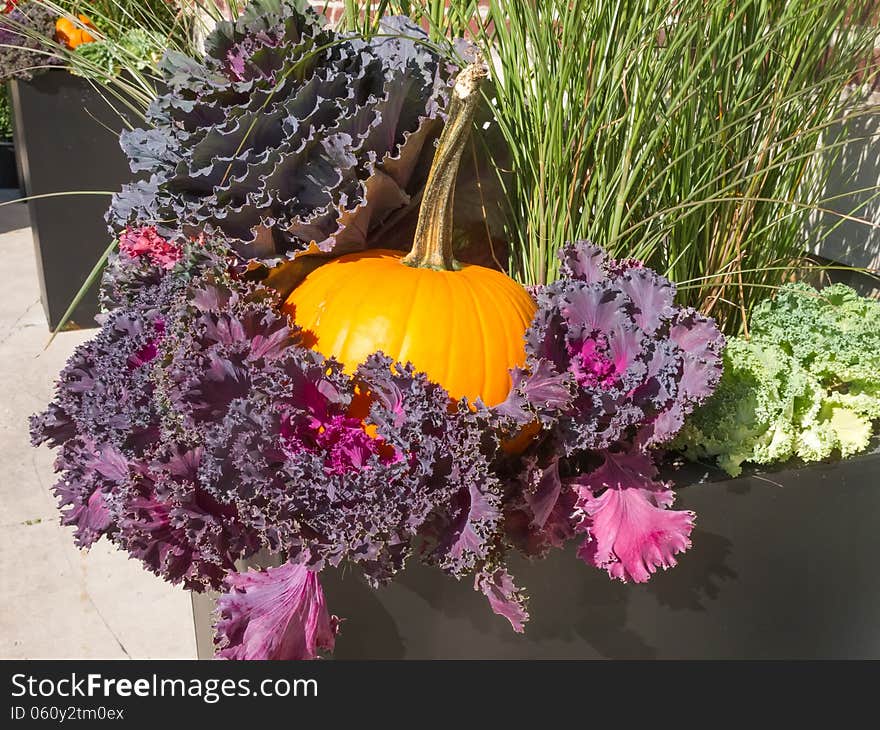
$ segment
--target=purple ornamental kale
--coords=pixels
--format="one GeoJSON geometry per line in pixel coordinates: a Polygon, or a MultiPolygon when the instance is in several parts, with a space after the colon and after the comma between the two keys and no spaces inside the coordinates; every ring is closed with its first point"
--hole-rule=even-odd
{"type": "Polygon", "coordinates": [[[544,427],[543,437],[527,456],[512,499],[508,500],[506,525],[511,543],[531,554],[541,554],[577,532],[585,536],[578,555],[617,579],[644,582],[658,568],[675,566],[675,554],[689,548],[693,514],[669,510],[674,496],[668,485],[658,482],[649,449],[672,439],[688,413],[711,394],[720,376],[724,339],[710,318],[674,304],[674,284],[637,262],[609,260],[601,249],[584,241],[562,250],[561,279],[535,292],[539,310],[528,332],[526,372],[518,374],[513,393],[498,410],[522,424],[537,419],[544,427]]]}
{"type": "Polygon", "coordinates": [[[62,64],[62,60],[55,52],[51,45],[42,41],[37,35],[51,42],[54,37],[57,15],[48,7],[40,2],[20,2],[7,13],[0,13],[0,80],[18,79],[24,81],[32,80],[34,74],[62,64]]]}
{"type": "Polygon", "coordinates": [[[500,532],[502,488],[491,467],[500,447],[491,412],[461,404],[451,409],[448,393],[423,375],[376,354],[349,377],[338,364],[300,345],[272,290],[242,278],[243,269],[227,257],[225,243],[163,239],[151,228],[127,232],[120,253],[112,258],[104,279],[104,295],[117,306],[103,317],[101,332],[77,351],[60,378],[54,402],[31,422],[34,442],[59,446],[57,493],[65,523],[74,526],[77,543],[87,548],[103,535],[168,580],[194,590],[226,586],[235,561],[267,546],[313,571],[345,561],[359,565],[374,585],[389,579],[419,544],[422,559],[456,576],[474,571],[485,561],[500,532]]]}
{"type": "Polygon", "coordinates": [[[104,281],[129,293],[128,304],[103,315],[102,327],[97,336],[77,349],[59,378],[55,399],[46,412],[31,419],[33,441],[61,447],[55,464],[61,478],[55,487],[64,524],[75,526],[76,544],[87,548],[103,535],[141,561],[149,569],[172,582],[182,582],[188,588],[218,587],[236,559],[260,549],[256,535],[245,531],[232,506],[219,501],[204,490],[196,477],[203,450],[195,443],[178,437],[161,396],[161,356],[168,331],[169,317],[178,302],[185,301],[188,277],[185,267],[195,261],[207,268],[209,260],[218,274],[225,269],[225,259],[193,243],[194,250],[172,275],[162,263],[122,254],[110,265],[104,281]]]}
{"type": "Polygon", "coordinates": [[[451,69],[429,46],[424,31],[404,18],[383,18],[381,33],[369,41],[335,33],[304,0],[252,0],[237,20],[221,22],[207,40],[203,62],[169,50],[161,64],[168,90],[149,109],[150,128],[123,134],[122,144],[134,172],[148,173],[148,178],[128,185],[115,197],[107,219],[117,233],[127,226],[154,225],[162,235],[221,233],[243,257],[274,261],[310,249],[336,255],[366,248],[392,213],[402,212],[424,185],[445,106],[451,69]]]}
{"type": "Polygon", "coordinates": [[[348,560],[359,564],[374,583],[386,580],[401,567],[417,535],[432,544],[425,558],[456,574],[469,570],[484,555],[499,514],[500,488],[488,469],[498,441],[486,436],[487,412],[476,413],[463,406],[450,415],[447,391],[423,377],[378,355],[364,362],[353,378],[343,373],[341,365],[295,343],[297,335],[279,312],[271,289],[245,283],[197,285],[169,319],[159,355],[165,364],[157,387],[180,438],[202,446],[197,483],[220,503],[232,503],[239,518],[266,545],[316,569],[348,560]],[[360,415],[352,416],[355,391],[369,395],[371,406],[365,420],[377,433],[369,434],[360,415]]]}
{"type": "Polygon", "coordinates": [[[536,293],[540,309],[528,333],[526,368],[513,374],[515,386],[507,402],[493,409],[450,401],[445,389],[377,352],[351,374],[300,343],[298,333],[279,310],[276,292],[248,278],[240,261],[228,257],[226,241],[166,239],[150,228],[131,231],[105,273],[103,294],[111,306],[96,337],[78,349],[60,377],[54,402],[32,421],[33,441],[59,447],[57,493],[64,523],[75,527],[75,541],[85,548],[104,536],[161,576],[195,590],[225,588],[217,630],[219,654],[231,658],[307,658],[332,648],[337,625],[326,609],[316,573],[345,561],[359,566],[373,586],[390,580],[412,554],[456,577],[473,574],[475,587],[518,632],[528,618],[524,596],[502,563],[509,546],[537,556],[582,533],[581,558],[620,579],[642,581],[688,546],[692,514],[669,510],[673,493],[657,479],[649,451],[675,433],[684,415],[711,390],[718,376],[721,338],[711,321],[673,304],[671,283],[631,262],[605,261],[601,251],[584,243],[567,250],[562,279],[536,293]],[[265,547],[288,556],[287,567],[239,576],[233,562],[265,547]],[[505,451],[513,432],[541,427],[522,455],[505,451]]]}
{"type": "Polygon", "coordinates": [[[486,554],[499,516],[500,488],[489,470],[490,456],[481,451],[484,423],[466,408],[450,416],[446,392],[410,370],[393,368],[387,358],[375,357],[361,367],[353,380],[341,373],[341,367],[304,348],[291,347],[269,368],[242,373],[233,356],[209,344],[203,372],[189,371],[184,390],[172,393],[171,401],[180,404],[185,429],[189,423],[188,405],[211,388],[213,405],[218,408],[199,427],[206,447],[200,482],[212,493],[233,501],[244,522],[274,550],[284,550],[289,557],[315,570],[347,560],[360,565],[373,584],[388,580],[402,566],[417,537],[431,545],[424,558],[455,574],[467,572],[486,554]],[[361,420],[348,415],[355,385],[375,399],[367,423],[376,425],[377,436],[368,435],[361,420]]]}

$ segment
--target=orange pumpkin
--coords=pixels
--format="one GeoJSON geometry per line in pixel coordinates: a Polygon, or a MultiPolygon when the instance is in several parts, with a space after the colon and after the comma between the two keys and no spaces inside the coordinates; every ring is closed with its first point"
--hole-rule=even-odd
{"type": "Polygon", "coordinates": [[[59,42],[64,44],[67,48],[72,50],[85,43],[90,43],[96,40],[85,28],[97,29],[88,16],[79,13],[78,18],[80,25],[77,25],[71,18],[64,16],[60,17],[56,22],[55,29],[55,39],[59,42]]]}
{"type": "Polygon", "coordinates": [[[479,81],[487,74],[481,60],[463,70],[456,81],[445,127],[426,184],[411,253],[380,249],[343,256],[312,270],[290,294],[283,307],[320,352],[338,359],[350,373],[369,355],[380,350],[397,362],[410,362],[432,380],[444,386],[453,398],[480,399],[489,406],[504,401],[511,388],[510,368],[525,364],[524,336],[536,309],[534,302],[521,285],[499,271],[479,266],[458,264],[452,253],[452,210],[454,186],[460,160],[479,98],[479,81]]]}

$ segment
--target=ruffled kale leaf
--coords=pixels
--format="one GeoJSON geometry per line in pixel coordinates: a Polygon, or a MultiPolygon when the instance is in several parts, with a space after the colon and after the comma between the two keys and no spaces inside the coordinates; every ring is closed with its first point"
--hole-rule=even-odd
{"type": "Polygon", "coordinates": [[[828,387],[851,382],[880,381],[880,304],[877,300],[859,296],[853,289],[841,284],[833,284],[819,291],[804,283],[791,283],[782,287],[773,299],[762,302],[753,312],[749,332],[757,341],[775,343],[828,387]]]}
{"type": "Polygon", "coordinates": [[[288,563],[282,566],[259,571],[251,569],[245,573],[231,572],[224,583],[227,590],[218,601],[218,619],[215,625],[215,641],[218,648],[217,657],[226,659],[293,660],[316,659],[321,652],[333,651],[339,621],[329,614],[317,574],[301,565],[288,563]]]}
{"type": "Polygon", "coordinates": [[[475,589],[483,593],[488,600],[493,612],[507,619],[516,633],[524,633],[524,624],[530,619],[526,606],[527,600],[523,592],[515,586],[512,578],[505,567],[486,567],[475,575],[475,589]]]}
{"type": "Polygon", "coordinates": [[[586,562],[606,570],[610,576],[625,581],[646,582],[659,566],[665,569],[676,565],[675,554],[686,551],[691,545],[689,536],[694,524],[694,513],[668,509],[675,499],[670,485],[655,481],[656,471],[650,456],[638,449],[622,453],[603,451],[604,464],[572,480],[578,495],[577,507],[585,517],[576,529],[587,535],[577,554],[586,562]]]}
{"type": "Polygon", "coordinates": [[[204,62],[169,51],[161,65],[168,91],[151,106],[147,119],[152,128],[124,134],[122,142],[134,172],[149,172],[149,180],[132,183],[116,196],[107,219],[117,232],[128,226],[154,225],[162,235],[220,232],[242,256],[271,262],[307,251],[336,255],[387,242],[374,239],[391,215],[409,207],[424,183],[446,100],[452,68],[430,49],[424,32],[404,18],[385,18],[379,35],[369,42],[330,30],[304,0],[254,0],[236,21],[221,22],[207,41],[204,62]]]}

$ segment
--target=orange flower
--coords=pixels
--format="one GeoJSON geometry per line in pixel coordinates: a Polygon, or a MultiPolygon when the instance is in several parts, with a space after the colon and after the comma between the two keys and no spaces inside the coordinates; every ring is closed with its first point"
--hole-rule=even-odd
{"type": "Polygon", "coordinates": [[[71,18],[64,16],[60,17],[56,22],[55,31],[55,39],[59,42],[64,44],[67,48],[72,50],[84,43],[89,43],[96,40],[83,26],[96,30],[95,26],[86,15],[80,14],[78,16],[81,26],[76,24],[71,18]]]}

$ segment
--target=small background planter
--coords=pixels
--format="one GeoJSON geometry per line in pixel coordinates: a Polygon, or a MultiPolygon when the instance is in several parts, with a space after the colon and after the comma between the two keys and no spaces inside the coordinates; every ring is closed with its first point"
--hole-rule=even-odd
{"type": "MultiPolygon", "coordinates": [[[[390,586],[373,592],[354,572],[324,571],[321,575],[329,609],[345,617],[333,656],[340,659],[403,658],[421,659],[746,658],[880,658],[880,576],[876,564],[880,549],[880,455],[873,454],[844,461],[679,488],[679,506],[698,512],[692,547],[676,568],[660,573],[645,585],[621,585],[576,559],[574,546],[532,563],[515,556],[511,566],[514,577],[529,592],[531,619],[524,635],[514,635],[504,619],[492,614],[485,599],[466,581],[458,582],[414,562],[390,586]]],[[[211,596],[197,596],[194,602],[199,658],[211,657],[210,618],[211,596]]]]}
{"type": "MultiPolygon", "coordinates": [[[[120,114],[135,122],[130,112],[114,110],[102,95],[85,80],[61,70],[50,70],[27,82],[11,81],[10,95],[14,116],[15,149],[21,186],[28,196],[71,191],[116,191],[133,177],[118,142],[118,132],[124,126],[120,114]]],[[[111,240],[103,216],[110,203],[109,195],[70,195],[28,200],[43,305],[50,328],[55,327],[111,240]]],[[[72,326],[90,327],[98,310],[97,287],[93,287],[73,313],[72,326]]]]}
{"type": "Polygon", "coordinates": [[[0,141],[0,189],[6,190],[19,188],[19,184],[14,145],[12,141],[0,141]]]}

